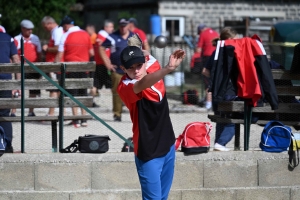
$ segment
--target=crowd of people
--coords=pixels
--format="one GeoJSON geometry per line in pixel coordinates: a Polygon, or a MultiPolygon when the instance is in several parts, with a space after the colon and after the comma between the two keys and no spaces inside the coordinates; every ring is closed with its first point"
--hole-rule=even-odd
{"type": "MultiPolygon", "coordinates": [[[[114,31],[114,22],[108,19],[103,22],[102,30],[96,32],[95,24],[87,24],[84,30],[77,26],[71,17],[65,16],[58,24],[52,16],[45,16],[41,21],[41,25],[45,31],[50,33],[47,44],[42,45],[39,37],[33,33],[35,26],[32,21],[25,19],[20,22],[20,34],[13,37],[7,34],[4,27],[0,26],[1,37],[0,38],[1,42],[10,41],[6,46],[2,45],[0,63],[19,62],[21,51],[21,38],[23,38],[24,44],[24,57],[31,62],[81,62],[96,61],[96,69],[94,73],[77,72],[67,73],[65,78],[83,78],[90,77],[94,79],[93,88],[90,88],[90,95],[95,96],[99,95],[99,90],[105,87],[112,90],[113,120],[117,122],[121,122],[122,108],[124,105],[117,92],[118,83],[125,72],[121,68],[120,54],[127,45],[127,40],[135,34],[139,35],[143,42],[143,49],[150,51],[146,35],[142,30],[138,28],[138,21],[134,18],[127,19],[123,18],[119,19],[117,29],[114,31]]],[[[74,96],[86,96],[89,90],[85,89],[74,89],[67,91],[74,96]]],[[[86,120],[73,120],[70,124],[77,128],[82,127],[86,127],[88,124],[86,120]]],[[[1,116],[9,116],[13,117],[17,116],[15,108],[9,108],[0,113],[1,116]]],[[[20,79],[20,74],[0,74],[0,79],[20,79]]],[[[41,75],[38,73],[25,73],[25,79],[40,79],[41,75]]],[[[40,90],[29,90],[29,97],[34,98],[42,94],[40,90]]],[[[20,91],[13,91],[13,94],[7,95],[12,91],[2,91],[0,95],[3,98],[14,95],[16,93],[20,94],[20,91]]],[[[60,94],[59,90],[48,90],[50,97],[57,98],[60,94]]],[[[62,75],[58,73],[48,73],[51,78],[59,80],[62,75]]],[[[4,124],[9,123],[10,128],[5,128],[8,135],[12,135],[11,122],[5,122],[2,127],[9,127],[4,124]]],[[[36,116],[34,108],[29,108],[27,116],[36,116]]],[[[44,115],[51,116],[55,115],[55,108],[49,108],[49,112],[44,115]]],[[[79,107],[72,107],[72,115],[78,115],[79,107]]],[[[86,116],[86,111],[80,107],[81,114],[86,116]]],[[[93,107],[100,107],[94,100],[93,107]]]]}

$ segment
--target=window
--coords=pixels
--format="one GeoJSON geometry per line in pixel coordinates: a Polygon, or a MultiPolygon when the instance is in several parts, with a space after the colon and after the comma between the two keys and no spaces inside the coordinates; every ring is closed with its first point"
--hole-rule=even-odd
{"type": "Polygon", "coordinates": [[[181,39],[182,36],[184,36],[185,30],[184,31],[185,26],[184,22],[184,17],[162,17],[162,35],[166,36],[171,39],[173,39],[172,38],[174,34],[174,40],[181,39]]]}

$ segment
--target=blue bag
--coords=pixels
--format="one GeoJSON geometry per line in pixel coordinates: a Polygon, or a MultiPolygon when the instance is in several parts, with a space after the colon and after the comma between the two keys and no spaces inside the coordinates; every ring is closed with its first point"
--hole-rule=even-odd
{"type": "Polygon", "coordinates": [[[5,133],[4,129],[0,126],[0,157],[4,154],[6,146],[6,142],[5,133]]]}
{"type": "Polygon", "coordinates": [[[260,145],[259,145],[262,150],[268,152],[280,152],[287,151],[290,145],[291,141],[292,132],[290,127],[286,126],[280,122],[278,121],[269,121],[265,126],[262,132],[260,145]]]}

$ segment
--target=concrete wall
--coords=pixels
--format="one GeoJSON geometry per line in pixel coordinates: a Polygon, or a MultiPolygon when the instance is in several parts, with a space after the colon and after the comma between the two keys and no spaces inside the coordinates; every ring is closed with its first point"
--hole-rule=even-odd
{"type": "MultiPolygon", "coordinates": [[[[132,153],[80,154],[82,153],[68,154],[54,153],[50,154],[5,154],[0,159],[0,200],[30,199],[85,200],[101,199],[124,200],[141,199],[139,183],[132,153]]],[[[252,151],[242,152],[210,152],[206,154],[188,156],[184,156],[181,152],[177,152],[177,157],[175,171],[175,176],[169,199],[183,200],[198,199],[223,199],[270,199],[274,200],[278,199],[293,200],[300,199],[300,166],[293,171],[288,170],[287,152],[278,154],[274,154],[257,151],[252,151]]]]}
{"type": "Polygon", "coordinates": [[[187,35],[196,34],[196,29],[199,23],[203,23],[207,24],[207,25],[216,29],[219,29],[220,24],[222,24],[224,20],[238,20],[247,17],[270,18],[268,19],[276,18],[279,20],[300,20],[300,3],[293,3],[287,4],[281,3],[275,4],[277,3],[230,3],[226,2],[222,3],[210,3],[196,2],[164,1],[159,2],[159,15],[164,16],[178,16],[185,17],[185,31],[187,35]],[[191,24],[195,25],[193,31],[191,24]]]}

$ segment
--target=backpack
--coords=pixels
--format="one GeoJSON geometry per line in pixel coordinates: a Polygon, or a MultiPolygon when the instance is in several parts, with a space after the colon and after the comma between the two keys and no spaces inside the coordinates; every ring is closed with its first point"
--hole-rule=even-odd
{"type": "Polygon", "coordinates": [[[182,103],[184,104],[197,105],[199,101],[199,98],[198,91],[194,89],[190,90],[188,90],[182,93],[182,103]]]}
{"type": "Polygon", "coordinates": [[[291,143],[292,136],[292,132],[290,127],[286,126],[280,122],[274,120],[267,123],[264,128],[261,135],[261,141],[259,145],[262,150],[268,152],[280,152],[287,151],[291,143]]]}
{"type": "Polygon", "coordinates": [[[212,126],[210,122],[193,122],[188,124],[185,128],[183,132],[176,140],[175,149],[177,150],[181,144],[181,151],[185,153],[186,154],[207,153],[209,151],[210,145],[210,131],[212,130],[212,126]]]}
{"type": "Polygon", "coordinates": [[[6,147],[6,146],[7,142],[6,144],[5,132],[3,128],[3,127],[0,126],[0,157],[4,154],[6,147]]]}

